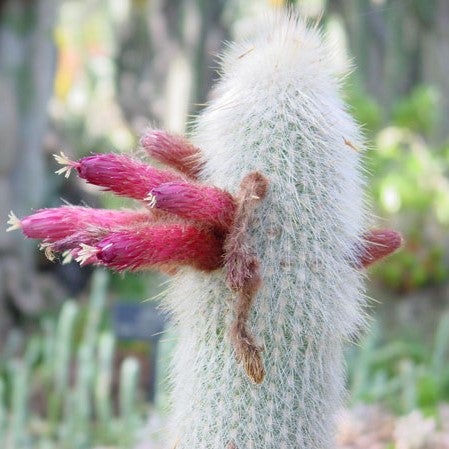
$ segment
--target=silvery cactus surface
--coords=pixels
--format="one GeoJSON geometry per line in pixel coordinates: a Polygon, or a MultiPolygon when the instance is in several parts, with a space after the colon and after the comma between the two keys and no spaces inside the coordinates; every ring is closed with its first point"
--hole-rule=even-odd
{"type": "Polygon", "coordinates": [[[340,405],[343,391],[342,346],[363,322],[362,308],[364,301],[361,272],[357,269],[358,247],[357,236],[362,235],[365,223],[361,153],[363,142],[359,128],[349,114],[339,95],[339,79],[332,63],[332,57],[316,29],[307,29],[303,22],[294,17],[279,16],[266,22],[264,28],[253,38],[231,46],[223,57],[222,74],[210,104],[198,119],[193,141],[205,154],[201,179],[235,194],[243,176],[256,170],[269,179],[268,193],[254,214],[247,241],[259,258],[262,284],[255,298],[248,324],[260,348],[265,368],[265,378],[261,384],[250,382],[242,367],[236,366],[234,351],[227,331],[233,320],[235,295],[231,293],[221,271],[214,275],[184,271],[173,280],[168,299],[179,333],[179,341],[173,364],[173,416],[170,434],[179,449],[222,448],[277,448],[323,449],[332,447],[334,413],[340,405]]]}
{"type": "Polygon", "coordinates": [[[331,51],[324,45],[317,29],[308,29],[300,19],[281,13],[265,21],[253,37],[239,44],[231,45],[222,60],[222,76],[205,111],[198,117],[191,141],[160,130],[148,130],[141,138],[141,147],[147,154],[169,168],[156,168],[127,154],[97,154],[74,161],[62,153],[54,157],[62,167],[56,172],[68,177],[73,170],[86,182],[140,202],[141,210],[105,210],[71,205],[40,210],[20,220],[11,212],[8,230],[20,229],[28,237],[42,240],[41,247],[52,260],[61,253],[65,260],[73,258],[82,264],[102,265],[119,271],[157,268],[174,276],[165,303],[172,313],[180,340],[173,360],[173,418],[166,437],[179,449],[224,448],[228,449],[277,448],[326,449],[332,447],[333,419],[343,394],[342,345],[363,325],[363,288],[360,270],[396,250],[401,244],[400,234],[390,230],[366,230],[360,160],[364,144],[358,128],[339,97],[339,78],[332,62],[331,51]]]}

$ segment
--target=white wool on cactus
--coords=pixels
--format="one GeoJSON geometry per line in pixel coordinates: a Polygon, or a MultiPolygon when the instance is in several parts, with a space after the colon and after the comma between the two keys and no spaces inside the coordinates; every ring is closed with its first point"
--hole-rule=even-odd
{"type": "Polygon", "coordinates": [[[252,172],[262,173],[269,181],[268,194],[259,204],[249,225],[247,246],[256,254],[260,264],[261,284],[254,299],[248,321],[248,328],[259,346],[264,368],[263,380],[255,384],[237,361],[229,330],[235,318],[235,296],[226,283],[224,270],[206,273],[183,269],[172,279],[166,300],[179,336],[173,360],[172,418],[168,436],[177,449],[291,449],[328,449],[333,447],[334,415],[341,405],[344,388],[342,347],[364,323],[363,275],[358,268],[358,238],[366,227],[361,159],[364,143],[359,129],[339,96],[340,79],[334,68],[331,51],[316,28],[308,28],[299,17],[279,13],[258,27],[260,32],[243,42],[231,45],[222,59],[222,76],[214,91],[209,105],[198,118],[191,140],[203,151],[202,180],[235,194],[244,176],[252,172]]]}

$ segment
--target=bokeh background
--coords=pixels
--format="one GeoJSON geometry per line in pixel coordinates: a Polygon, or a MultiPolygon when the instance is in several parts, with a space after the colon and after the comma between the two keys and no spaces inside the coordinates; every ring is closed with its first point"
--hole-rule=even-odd
{"type": "Polygon", "coordinates": [[[124,276],[80,267],[73,263],[64,265],[48,262],[35,243],[26,241],[19,233],[5,233],[8,211],[13,210],[20,218],[36,208],[57,206],[64,202],[119,208],[127,203],[79,182],[74,175],[68,180],[53,174],[57,167],[51,155],[61,151],[75,159],[93,152],[112,151],[135,152],[140,132],[150,125],[184,134],[192,117],[203,108],[216,75],[217,58],[224,44],[247,28],[251,16],[272,8],[295,7],[313,23],[319,22],[329,39],[339,48],[342,67],[351,59],[355,68],[344,82],[344,94],[354,115],[363,124],[369,144],[366,161],[369,178],[368,190],[377,226],[401,230],[406,240],[404,249],[368,272],[368,293],[374,300],[370,303],[371,327],[347,350],[348,406],[341,413],[338,441],[340,449],[449,449],[449,326],[449,4],[448,0],[90,0],[1,0],[0,5],[0,224],[0,370],[0,447],[7,449],[38,448],[157,448],[167,406],[165,378],[171,348],[176,339],[157,307],[166,279],[154,273],[124,276]]]}

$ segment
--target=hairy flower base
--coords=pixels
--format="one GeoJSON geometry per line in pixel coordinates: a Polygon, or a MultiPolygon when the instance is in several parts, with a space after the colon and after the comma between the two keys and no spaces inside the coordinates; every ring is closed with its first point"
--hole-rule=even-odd
{"type": "Polygon", "coordinates": [[[182,172],[193,179],[197,179],[202,167],[200,154],[200,150],[183,137],[170,134],[161,130],[149,130],[140,138],[140,144],[145,151],[153,158],[182,172]]]}
{"type": "MultiPolygon", "coordinates": [[[[124,230],[111,233],[90,248],[90,252],[85,250],[84,255],[91,259],[94,255],[101,264],[120,271],[127,270],[138,270],[167,265],[188,265],[200,270],[211,271],[220,267],[222,263],[222,240],[208,230],[179,224],[159,226],[146,226],[133,230],[124,230]]],[[[81,261],[86,262],[82,257],[81,261]]]]}
{"type": "Polygon", "coordinates": [[[149,195],[150,201],[155,207],[174,214],[186,219],[197,220],[222,229],[228,229],[234,219],[235,209],[235,202],[232,196],[228,193],[218,188],[179,182],[171,182],[162,184],[152,189],[149,195]]]}

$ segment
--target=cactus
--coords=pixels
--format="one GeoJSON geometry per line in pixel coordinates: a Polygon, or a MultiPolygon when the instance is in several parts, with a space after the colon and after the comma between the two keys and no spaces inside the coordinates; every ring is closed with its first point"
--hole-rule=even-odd
{"type": "Polygon", "coordinates": [[[129,435],[133,436],[136,432],[141,424],[138,413],[135,406],[136,400],[136,393],[138,389],[139,365],[138,361],[133,357],[127,357],[123,362],[120,371],[119,411],[119,415],[121,419],[122,431],[125,444],[129,444],[129,435]]]}
{"type": "Polygon", "coordinates": [[[26,423],[28,412],[26,407],[29,392],[27,387],[29,380],[29,376],[28,367],[24,361],[14,360],[8,365],[11,384],[11,410],[9,427],[9,431],[6,439],[6,443],[5,447],[8,449],[19,448],[25,446],[29,438],[29,434],[26,430],[26,423]]]}
{"type": "Polygon", "coordinates": [[[233,304],[236,300],[220,273],[212,277],[199,273],[181,273],[172,285],[168,300],[179,329],[179,344],[174,357],[174,409],[172,431],[178,439],[177,448],[284,448],[323,449],[333,447],[334,412],[340,407],[343,388],[342,346],[363,323],[363,295],[361,275],[357,269],[357,236],[362,235],[365,224],[359,149],[363,148],[363,138],[338,96],[339,83],[332,66],[330,54],[323,45],[317,31],[308,29],[297,19],[278,17],[266,24],[266,29],[252,39],[231,47],[223,59],[223,75],[210,105],[198,119],[193,141],[204,153],[203,175],[206,181],[235,194],[240,181],[248,172],[258,171],[269,178],[269,191],[254,216],[246,243],[257,252],[263,281],[252,307],[249,323],[264,360],[265,379],[260,385],[248,381],[243,370],[235,367],[233,348],[225,331],[235,318],[233,304]]]}
{"type": "Polygon", "coordinates": [[[53,426],[55,425],[63,412],[63,408],[64,400],[67,394],[69,379],[69,372],[73,341],[72,335],[74,330],[75,322],[78,312],[78,306],[73,302],[66,302],[63,306],[61,310],[56,333],[56,341],[54,349],[54,353],[53,362],[54,366],[52,371],[54,386],[49,396],[49,410],[50,420],[53,426]]]}
{"type": "Polygon", "coordinates": [[[343,391],[342,346],[364,323],[363,307],[364,301],[361,269],[391,253],[401,245],[400,235],[387,229],[364,232],[365,224],[361,154],[364,143],[358,127],[339,98],[339,78],[334,70],[330,50],[324,45],[317,29],[308,29],[300,19],[280,13],[263,24],[255,36],[229,48],[222,61],[222,76],[211,102],[198,119],[190,141],[158,130],[147,131],[140,142],[147,154],[172,168],[168,170],[156,169],[130,156],[112,154],[94,155],[74,162],[62,154],[55,159],[64,166],[57,172],[68,176],[72,170],[87,182],[141,202],[147,208],[140,211],[105,211],[73,206],[42,210],[20,220],[11,213],[9,230],[21,229],[27,237],[42,239],[45,252],[50,257],[59,252],[84,264],[102,265],[119,271],[158,268],[175,276],[165,302],[172,313],[180,338],[173,362],[173,417],[168,436],[179,448],[283,448],[324,449],[332,447],[334,413],[340,405],[343,391]]]}
{"type": "Polygon", "coordinates": [[[112,334],[107,332],[100,333],[98,341],[97,368],[94,390],[95,406],[96,415],[98,416],[99,424],[102,429],[107,429],[109,423],[113,414],[111,397],[112,383],[113,364],[115,345],[115,340],[112,334]]]}

